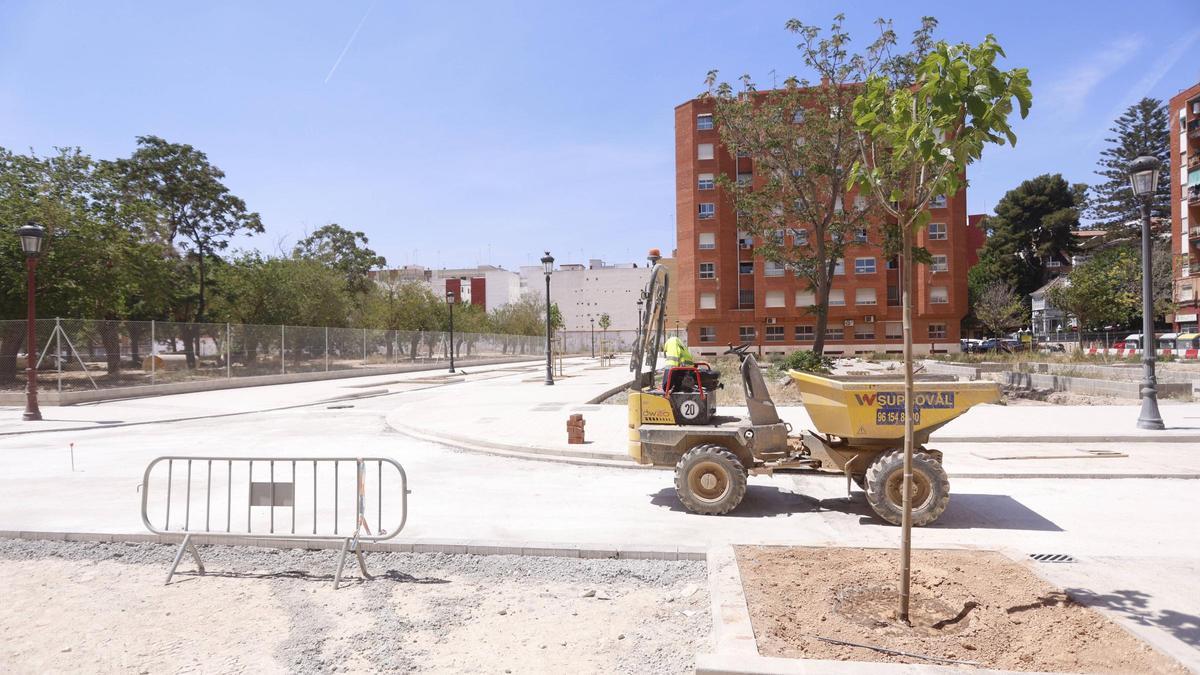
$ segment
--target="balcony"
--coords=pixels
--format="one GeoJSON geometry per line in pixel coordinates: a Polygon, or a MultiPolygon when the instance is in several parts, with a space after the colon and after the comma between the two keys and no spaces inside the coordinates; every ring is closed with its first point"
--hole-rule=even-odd
{"type": "Polygon", "coordinates": [[[1189,206],[1193,205],[1200,204],[1200,186],[1193,186],[1188,188],[1186,194],[1186,198],[1189,206]]]}
{"type": "Polygon", "coordinates": [[[1187,166],[1189,170],[1197,168],[1200,168],[1200,153],[1190,155],[1187,166]]]}
{"type": "Polygon", "coordinates": [[[1196,226],[1192,226],[1189,230],[1188,238],[1192,241],[1200,240],[1200,225],[1196,226]]]}
{"type": "Polygon", "coordinates": [[[1187,137],[1194,139],[1200,138],[1200,119],[1194,119],[1187,123],[1187,137]]]}

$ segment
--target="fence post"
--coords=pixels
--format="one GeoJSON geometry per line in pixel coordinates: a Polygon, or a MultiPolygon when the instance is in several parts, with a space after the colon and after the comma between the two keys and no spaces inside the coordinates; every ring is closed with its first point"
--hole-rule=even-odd
{"type": "Polygon", "coordinates": [[[328,372],[329,370],[329,329],[327,325],[324,330],[325,334],[325,371],[328,372]]]}
{"type": "Polygon", "coordinates": [[[231,379],[231,330],[230,325],[227,321],[226,326],[226,359],[227,379],[231,379]]]}
{"type": "Polygon", "coordinates": [[[152,384],[156,384],[156,363],[157,359],[156,340],[156,321],[151,319],[151,336],[150,340],[151,364],[151,372],[152,384]]]}
{"type": "Polygon", "coordinates": [[[54,331],[56,348],[57,390],[61,395],[62,378],[61,355],[61,333],[60,320],[57,316],[55,319],[55,333],[54,331]]]}
{"type": "Polygon", "coordinates": [[[286,344],[285,327],[282,323],[280,327],[281,329],[281,373],[286,375],[286,344]]]}
{"type": "Polygon", "coordinates": [[[362,342],[363,340],[363,366],[365,367],[368,365],[367,360],[367,330],[368,329],[364,328],[362,342]]]}

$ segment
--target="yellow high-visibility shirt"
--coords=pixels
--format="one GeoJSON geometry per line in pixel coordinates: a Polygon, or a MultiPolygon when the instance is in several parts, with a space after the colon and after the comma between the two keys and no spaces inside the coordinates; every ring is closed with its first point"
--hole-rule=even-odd
{"type": "Polygon", "coordinates": [[[690,366],[694,365],[694,361],[693,356],[681,340],[677,337],[672,336],[666,340],[663,346],[663,352],[666,358],[667,367],[690,366]]]}

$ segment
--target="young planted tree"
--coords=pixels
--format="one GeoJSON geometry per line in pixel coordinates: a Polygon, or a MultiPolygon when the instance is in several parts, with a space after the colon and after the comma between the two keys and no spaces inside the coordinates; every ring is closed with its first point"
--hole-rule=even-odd
{"type": "Polygon", "coordinates": [[[1141,211],[1141,199],[1133,195],[1128,176],[1129,166],[1138,156],[1154,156],[1161,162],[1160,179],[1156,192],[1151,201],[1151,214],[1153,218],[1170,219],[1170,201],[1171,154],[1169,146],[1170,120],[1167,107],[1161,100],[1144,98],[1124,111],[1109,130],[1114,135],[1106,140],[1109,146],[1102,150],[1096,173],[1105,181],[1092,187],[1087,215],[1093,221],[1094,226],[1106,229],[1136,229],[1140,227],[1141,211]]]}
{"type": "MultiPolygon", "coordinates": [[[[843,259],[848,246],[877,244],[879,212],[868,199],[857,198],[849,184],[850,168],[858,154],[851,111],[862,77],[880,65],[886,47],[894,41],[889,30],[860,54],[850,53],[850,37],[843,27],[844,15],[838,14],[827,33],[794,19],[787,23],[787,29],[800,37],[798,48],[813,78],[790,76],[781,89],[760,92],[748,76],[742,76],[740,89],[717,79],[717,71],[708,72],[706,97],[714,102],[714,118],[723,146],[738,159],[737,175],[719,177],[720,188],[733,199],[739,230],[760,240],[756,253],[765,260],[783,266],[808,282],[815,300],[809,310],[815,317],[813,352],[823,352],[832,283],[837,262],[843,259]]],[[[937,21],[927,18],[913,48],[928,40],[937,21]]]]}
{"type": "Polygon", "coordinates": [[[850,170],[856,185],[895,221],[893,228],[898,231],[902,296],[904,375],[904,449],[903,456],[900,621],[909,623],[914,409],[912,312],[915,253],[914,232],[929,223],[929,203],[935,196],[955,194],[964,187],[966,166],[980,158],[986,145],[1017,142],[1008,120],[1014,109],[1014,98],[1022,118],[1027,115],[1032,100],[1027,69],[1000,70],[995,61],[1005,55],[995,38],[989,34],[980,45],[936,43],[911,66],[902,62],[868,78],[852,109],[860,155],[850,170]]]}
{"type": "Polygon", "coordinates": [[[1025,308],[1021,298],[1007,284],[997,281],[986,286],[972,304],[976,319],[994,336],[1000,335],[1015,327],[1023,325],[1025,317],[1025,308]]]}
{"type": "Polygon", "coordinates": [[[603,352],[607,344],[607,331],[610,326],[611,328],[611,316],[607,313],[602,313],[597,321],[597,325],[601,328],[602,332],[601,348],[603,352]]]}
{"type": "MultiPolygon", "coordinates": [[[[122,179],[125,199],[136,200],[153,208],[154,222],[147,224],[147,229],[166,232],[166,241],[179,247],[187,261],[194,265],[197,289],[193,303],[189,303],[186,321],[204,322],[208,308],[208,271],[212,257],[227,247],[231,238],[240,233],[260,233],[264,229],[259,214],[247,210],[244,201],[233,194],[223,183],[225,173],[210,163],[206,154],[189,145],[170,143],[156,136],[140,136],[138,140],[138,148],[131,157],[113,162],[112,168],[122,179]]],[[[195,353],[198,334],[193,329],[185,337],[185,351],[189,368],[196,367],[195,353]]]]}

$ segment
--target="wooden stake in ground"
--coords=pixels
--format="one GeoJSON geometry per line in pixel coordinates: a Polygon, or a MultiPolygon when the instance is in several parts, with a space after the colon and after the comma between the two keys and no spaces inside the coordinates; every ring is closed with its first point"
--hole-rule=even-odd
{"type": "MultiPolygon", "coordinates": [[[[913,375],[912,294],[915,266],[919,262],[914,245],[914,231],[930,223],[933,198],[947,198],[938,208],[963,209],[957,198],[966,184],[966,166],[980,158],[986,145],[1017,142],[1007,120],[1017,101],[1022,119],[1027,116],[1032,101],[1027,69],[999,70],[994,63],[1005,54],[991,34],[981,44],[934,42],[930,34],[937,22],[927,18],[914,36],[912,52],[903,58],[892,58],[885,48],[877,71],[866,70],[864,86],[854,102],[853,113],[860,156],[852,168],[853,183],[895,221],[900,235],[889,240],[900,249],[904,372],[904,429],[899,620],[909,622],[911,562],[912,489],[915,415],[913,375]]],[[[889,24],[881,24],[886,44],[895,43],[889,24]]]]}

